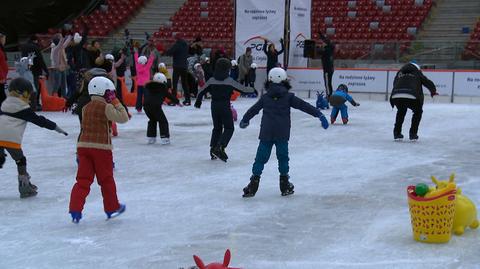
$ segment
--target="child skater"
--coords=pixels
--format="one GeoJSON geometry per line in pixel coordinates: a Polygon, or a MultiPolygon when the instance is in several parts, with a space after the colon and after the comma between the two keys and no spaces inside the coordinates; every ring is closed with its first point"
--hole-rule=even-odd
{"type": "Polygon", "coordinates": [[[332,107],[331,118],[331,124],[334,124],[338,115],[339,111],[340,111],[342,119],[343,124],[347,124],[348,122],[348,108],[344,102],[348,101],[354,106],[360,106],[360,104],[354,101],[352,97],[348,94],[348,87],[344,84],[340,84],[335,92],[331,95],[329,100],[332,107]]]}
{"type": "Polygon", "coordinates": [[[279,168],[280,176],[280,189],[282,197],[294,193],[294,185],[289,182],[289,166],[288,143],[290,136],[291,121],[290,116],[290,108],[298,109],[320,119],[323,128],[327,129],[329,125],[328,121],[322,113],[313,106],[299,98],[289,91],[291,87],[287,77],[287,73],[281,68],[274,68],[269,71],[268,80],[265,85],[267,93],[260,98],[258,102],[247,111],[240,123],[240,128],[245,128],[249,125],[249,121],[263,109],[263,113],[259,137],[260,141],[252,170],[252,175],[250,179],[250,183],[243,189],[244,192],[243,197],[253,197],[256,193],[258,189],[260,177],[265,165],[269,159],[273,145],[275,145],[279,168]]]}
{"type": "Polygon", "coordinates": [[[148,82],[145,86],[146,91],[145,92],[144,109],[146,114],[149,119],[147,131],[148,144],[152,144],[156,143],[157,129],[157,122],[160,130],[161,144],[166,145],[170,144],[170,137],[168,121],[162,109],[162,105],[166,97],[169,98],[173,104],[179,104],[179,100],[168,91],[167,77],[161,73],[156,73],[154,76],[152,81],[148,82]]]}
{"type": "Polygon", "coordinates": [[[138,51],[135,51],[134,57],[136,62],[137,82],[137,92],[136,109],[138,113],[141,113],[143,104],[144,91],[144,87],[146,83],[150,80],[150,71],[155,58],[155,54],[151,53],[148,60],[146,56],[138,56],[138,51]]]}
{"type": "Polygon", "coordinates": [[[162,73],[167,79],[167,85],[168,89],[172,88],[172,79],[171,75],[168,70],[165,63],[159,63],[158,68],[158,73],[162,73]]]}
{"type": "Polygon", "coordinates": [[[217,158],[225,162],[227,161],[228,157],[225,150],[233,134],[234,130],[233,118],[230,100],[232,94],[234,90],[240,92],[240,93],[253,92],[231,78],[229,74],[231,67],[231,62],[225,58],[221,58],[216,61],[213,77],[209,79],[205,85],[205,87],[198,95],[195,104],[195,108],[200,108],[202,103],[202,98],[207,92],[211,94],[211,111],[214,128],[213,127],[210,145],[210,155],[213,160],[217,158]]]}
{"type": "Polygon", "coordinates": [[[0,114],[0,169],[6,161],[5,149],[16,163],[18,172],[18,179],[20,198],[25,198],[37,195],[38,188],[30,182],[30,176],[27,170],[27,161],[22,150],[22,142],[27,123],[30,122],[36,125],[50,130],[54,130],[62,134],[69,135],[58,126],[57,124],[43,117],[36,114],[30,107],[29,103],[33,90],[32,83],[23,78],[17,78],[12,80],[9,86],[9,93],[6,99],[1,105],[0,114]]]}
{"type": "Polygon", "coordinates": [[[104,77],[95,77],[88,83],[88,91],[91,97],[91,101],[85,105],[82,111],[83,117],[80,135],[77,146],[77,153],[79,161],[76,182],[72,189],[69,208],[73,223],[78,223],[82,217],[82,211],[84,207],[85,201],[90,191],[90,186],[93,182],[95,175],[101,188],[103,198],[104,210],[108,219],[116,216],[124,212],[126,207],[118,201],[113,173],[113,162],[111,136],[111,122],[126,123],[129,119],[127,112],[125,108],[115,96],[115,86],[112,81],[104,77]]]}
{"type": "Polygon", "coordinates": [[[251,87],[254,89],[254,93],[252,94],[247,95],[247,97],[250,97],[255,98],[258,96],[258,92],[255,88],[256,74],[257,65],[256,63],[252,63],[249,68],[248,73],[246,76],[245,83],[246,86],[250,86],[251,87]]]}

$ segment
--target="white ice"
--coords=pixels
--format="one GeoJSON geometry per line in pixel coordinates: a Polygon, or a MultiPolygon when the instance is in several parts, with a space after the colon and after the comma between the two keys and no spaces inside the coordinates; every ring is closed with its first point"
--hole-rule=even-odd
{"type": "MultiPolygon", "coordinates": [[[[249,199],[241,198],[242,188],[248,183],[257,146],[261,114],[257,116],[246,130],[237,127],[227,151],[230,157],[227,163],[209,160],[209,144],[211,128],[210,105],[207,100],[201,110],[190,107],[165,107],[171,130],[171,146],[147,145],[146,134],[147,116],[135,113],[133,119],[125,125],[119,125],[120,136],[114,139],[115,176],[120,200],[127,204],[127,212],[116,219],[105,221],[99,186],[94,183],[79,225],[71,223],[68,213],[69,194],[76,176],[75,143],[79,130],[77,118],[71,114],[55,113],[42,113],[70,133],[68,137],[31,125],[27,128],[23,147],[28,160],[28,170],[40,190],[37,197],[22,200],[18,196],[15,163],[9,158],[0,173],[0,268],[150,268],[177,269],[194,265],[192,254],[200,255],[206,263],[223,260],[223,253],[229,247],[232,252],[231,266],[249,269],[316,268],[480,268],[480,231],[467,229],[463,236],[454,236],[448,244],[436,245],[418,243],[413,240],[406,196],[406,186],[422,182],[429,183],[430,174],[445,179],[454,171],[464,193],[479,206],[480,202],[480,120],[480,106],[463,104],[426,104],[417,142],[392,142],[392,130],[395,113],[387,102],[364,101],[359,108],[349,108],[351,122],[346,126],[337,124],[324,131],[317,119],[292,109],[292,133],[290,143],[290,177],[295,186],[295,195],[282,198],[279,193],[277,164],[274,152],[264,172],[257,196],[249,199]]],[[[241,117],[254,100],[243,99],[234,103],[241,117]]],[[[409,113],[404,126],[404,134],[408,134],[410,119],[409,113]]]]}

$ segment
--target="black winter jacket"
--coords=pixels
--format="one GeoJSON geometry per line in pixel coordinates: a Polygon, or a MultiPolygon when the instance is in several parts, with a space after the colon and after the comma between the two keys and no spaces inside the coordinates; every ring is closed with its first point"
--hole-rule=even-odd
{"type": "Polygon", "coordinates": [[[294,93],[289,92],[285,85],[272,83],[268,88],[266,94],[261,97],[259,101],[249,109],[243,117],[242,121],[247,123],[263,109],[259,139],[263,141],[288,141],[290,137],[291,121],[290,112],[290,108],[298,109],[315,117],[319,117],[323,114],[318,109],[301,99],[295,96],[294,93]]]}
{"type": "Polygon", "coordinates": [[[229,60],[225,58],[220,58],[217,62],[215,66],[216,67],[214,72],[213,77],[208,80],[203,89],[197,96],[197,100],[195,106],[200,108],[201,102],[203,97],[207,92],[211,94],[212,104],[212,109],[214,109],[214,105],[217,104],[225,105],[229,107],[230,105],[230,99],[232,94],[234,90],[239,92],[243,94],[250,93],[254,93],[253,89],[247,89],[241,84],[229,77],[229,70],[231,69],[231,65],[229,60]]]}
{"type": "Polygon", "coordinates": [[[282,50],[278,51],[275,49],[273,53],[269,51],[268,50],[268,44],[266,39],[263,48],[264,53],[267,55],[267,72],[272,69],[276,67],[277,67],[278,61],[278,56],[284,52],[284,44],[282,41],[281,45],[281,49],[282,50]]]}
{"type": "Polygon", "coordinates": [[[327,37],[320,33],[320,37],[322,40],[326,45],[322,48],[317,51],[321,55],[322,65],[324,72],[333,72],[334,70],[334,60],[335,44],[331,42],[331,40],[327,38],[327,37]]]}
{"type": "Polygon", "coordinates": [[[178,39],[174,44],[169,50],[167,50],[165,54],[173,57],[173,62],[172,66],[178,68],[187,68],[187,59],[189,56],[189,47],[186,41],[182,39],[178,39]]]}
{"type": "Polygon", "coordinates": [[[145,85],[145,89],[144,106],[161,107],[165,99],[166,98],[170,99],[173,103],[178,104],[179,100],[168,91],[168,88],[166,84],[161,83],[154,81],[150,81],[145,85]]]}
{"type": "Polygon", "coordinates": [[[399,94],[406,94],[414,96],[422,105],[424,101],[424,96],[422,86],[423,85],[430,91],[432,95],[436,93],[436,88],[434,83],[429,79],[414,65],[409,63],[403,66],[399,71],[396,76],[394,80],[394,86],[390,98],[390,102],[393,108],[393,101],[392,96],[399,94]]]}

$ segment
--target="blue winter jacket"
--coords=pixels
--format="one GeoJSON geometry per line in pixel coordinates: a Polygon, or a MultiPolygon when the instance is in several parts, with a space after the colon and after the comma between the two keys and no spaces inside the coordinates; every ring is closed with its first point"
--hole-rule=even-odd
{"type": "Polygon", "coordinates": [[[353,106],[357,106],[355,105],[357,104],[349,94],[342,90],[336,90],[332,95],[330,98],[330,104],[333,106],[339,106],[343,105],[346,101],[350,102],[353,106]]]}
{"type": "Polygon", "coordinates": [[[319,117],[323,114],[313,106],[297,97],[287,89],[284,85],[272,83],[267,90],[267,93],[260,98],[255,105],[250,108],[243,117],[242,121],[247,123],[263,109],[259,139],[263,141],[288,141],[290,137],[291,120],[290,115],[290,108],[298,109],[315,117],[319,117]]]}

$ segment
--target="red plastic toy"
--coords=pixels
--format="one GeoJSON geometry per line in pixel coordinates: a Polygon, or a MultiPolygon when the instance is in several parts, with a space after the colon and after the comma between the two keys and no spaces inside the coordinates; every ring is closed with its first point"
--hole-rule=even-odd
{"type": "Polygon", "coordinates": [[[231,254],[229,249],[227,249],[225,253],[224,258],[223,264],[219,263],[210,263],[209,265],[205,266],[202,260],[198,256],[194,255],[193,257],[196,264],[200,269],[242,269],[240,268],[236,268],[228,267],[231,258],[231,254]]]}

